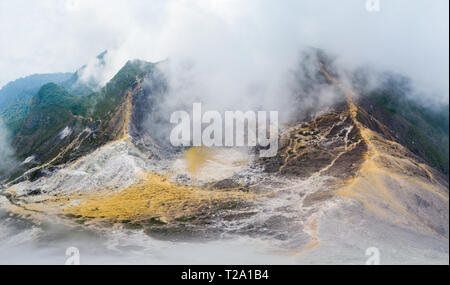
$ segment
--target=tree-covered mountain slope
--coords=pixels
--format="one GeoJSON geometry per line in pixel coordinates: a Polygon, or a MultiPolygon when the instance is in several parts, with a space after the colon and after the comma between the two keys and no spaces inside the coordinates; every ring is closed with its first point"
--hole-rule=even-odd
{"type": "Polygon", "coordinates": [[[80,96],[71,94],[62,86],[52,83],[44,85],[32,99],[28,112],[14,137],[13,145],[16,149],[16,155],[21,163],[14,172],[9,179],[14,179],[30,168],[35,168],[30,174],[33,178],[44,166],[55,165],[75,159],[109,141],[119,139],[125,135],[124,131],[127,127],[127,123],[129,119],[129,108],[130,92],[139,88],[140,82],[149,71],[154,68],[154,64],[141,61],[140,60],[128,61],[120,71],[99,91],[80,96]]]}
{"type": "Polygon", "coordinates": [[[272,158],[258,158],[254,147],[196,147],[176,148],[165,142],[171,129],[169,121],[172,94],[160,65],[137,60],[128,62],[102,89],[84,94],[73,94],[62,85],[45,84],[32,100],[28,114],[14,139],[17,154],[21,162],[7,181],[1,185],[0,208],[9,213],[34,225],[59,224],[72,228],[90,229],[102,236],[108,235],[113,227],[115,232],[136,234],[159,241],[218,240],[228,237],[262,244],[292,258],[297,263],[333,263],[329,255],[343,263],[360,263],[367,248],[375,246],[383,252],[383,263],[448,263],[449,214],[448,209],[448,176],[440,165],[446,166],[444,160],[437,159],[435,165],[430,153],[443,151],[440,145],[448,147],[448,113],[442,119],[436,110],[422,108],[406,94],[401,96],[396,91],[405,87],[395,80],[366,92],[343,76],[330,58],[322,53],[310,53],[294,77],[299,85],[292,96],[292,105],[300,111],[290,121],[280,123],[278,153],[272,158]],[[321,89],[336,95],[332,105],[323,106],[318,94],[321,89]],[[411,133],[411,127],[419,129],[427,139],[411,133]]]}
{"type": "Polygon", "coordinates": [[[21,121],[27,114],[29,105],[33,96],[37,93],[42,85],[52,82],[57,84],[68,80],[72,75],[72,73],[52,73],[50,74],[34,74],[8,83],[0,89],[0,116],[8,128],[14,131],[16,130],[21,121]]]}
{"type": "Polygon", "coordinates": [[[392,133],[396,140],[422,159],[448,176],[449,172],[449,114],[448,110],[449,106],[444,106],[429,108],[424,107],[417,102],[408,97],[405,93],[399,90],[407,90],[407,88],[402,89],[399,82],[395,83],[390,83],[379,88],[360,98],[359,102],[367,111],[385,125],[392,133]]]}

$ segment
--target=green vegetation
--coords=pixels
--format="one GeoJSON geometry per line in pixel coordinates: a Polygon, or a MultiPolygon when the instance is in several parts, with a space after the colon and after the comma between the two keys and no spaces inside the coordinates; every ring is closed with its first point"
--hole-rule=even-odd
{"type": "Polygon", "coordinates": [[[431,165],[437,168],[448,175],[449,171],[449,110],[447,105],[436,109],[423,107],[419,103],[391,90],[383,90],[371,94],[368,99],[370,103],[380,108],[370,110],[375,113],[375,117],[391,129],[402,144],[408,147],[411,151],[425,160],[431,165]]]}
{"type": "Polygon", "coordinates": [[[37,93],[42,85],[51,82],[59,83],[68,79],[73,74],[69,73],[54,73],[50,74],[36,74],[15,80],[9,83],[0,89],[0,117],[5,123],[14,135],[18,130],[28,112],[32,97],[37,93]]]}
{"type": "Polygon", "coordinates": [[[154,67],[153,63],[136,60],[132,61],[128,61],[125,65],[99,92],[89,95],[90,100],[92,105],[95,105],[95,111],[91,115],[96,119],[104,117],[107,113],[115,108],[120,102],[124,90],[131,86],[136,82],[136,78],[142,77],[150,71],[154,67]]]}
{"type": "MultiPolygon", "coordinates": [[[[78,101],[72,96],[62,87],[53,83],[48,83],[41,88],[37,94],[33,98],[27,115],[17,134],[15,141],[16,145],[22,146],[18,153],[23,150],[27,156],[37,148],[54,136],[72,120],[73,114],[73,110],[77,110],[78,101]]],[[[50,148],[47,153],[50,154],[50,148]]]]}
{"type": "MultiPolygon", "coordinates": [[[[22,159],[33,154],[38,154],[41,161],[46,161],[59,153],[64,144],[58,139],[58,135],[65,127],[70,125],[75,133],[81,132],[90,122],[97,121],[105,121],[109,112],[113,111],[122,101],[125,91],[136,83],[136,79],[143,76],[149,72],[154,65],[153,64],[136,60],[127,62],[125,66],[115,75],[113,79],[97,92],[91,92],[85,95],[73,94],[64,87],[54,83],[49,83],[42,86],[37,93],[30,101],[25,117],[18,122],[17,130],[15,133],[14,144],[17,148],[17,155],[22,159]]],[[[93,143],[102,143],[94,139],[93,143]]]]}

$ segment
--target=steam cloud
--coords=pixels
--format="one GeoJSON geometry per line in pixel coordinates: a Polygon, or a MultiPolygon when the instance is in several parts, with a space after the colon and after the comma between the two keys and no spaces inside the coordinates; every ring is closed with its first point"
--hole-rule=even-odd
{"type": "MultiPolygon", "coordinates": [[[[78,69],[81,63],[88,63],[79,79],[92,85],[103,86],[128,60],[137,58],[153,62],[168,59],[161,67],[169,86],[164,105],[167,111],[179,109],[189,110],[193,102],[201,102],[206,110],[280,110],[280,122],[293,115],[313,110],[322,110],[336,101],[340,95],[331,87],[318,84],[315,89],[305,90],[298,84],[315,70],[305,69],[309,62],[301,54],[312,45],[336,56],[336,65],[351,71],[365,64],[375,71],[388,70],[411,76],[415,90],[409,95],[435,105],[448,104],[448,49],[448,1],[409,1],[403,0],[381,1],[381,12],[368,12],[364,1],[355,0],[287,1],[280,3],[268,0],[230,1],[221,0],[163,1],[98,1],[72,0],[68,2],[49,0],[37,2],[1,1],[0,6],[0,52],[0,85],[19,76],[35,72],[50,72],[78,69]],[[101,64],[98,59],[91,59],[93,54],[97,54],[107,47],[108,51],[101,64]],[[24,16],[30,21],[21,21],[24,16]]],[[[342,80],[350,82],[345,70],[338,70],[342,80]]],[[[374,89],[378,78],[368,78],[374,89]]],[[[317,68],[309,63],[309,68],[317,68]]]]}
{"type": "Polygon", "coordinates": [[[0,86],[17,77],[36,72],[46,72],[74,70],[104,49],[110,50],[104,59],[109,69],[97,73],[95,68],[89,70],[99,74],[98,82],[103,83],[112,77],[128,59],[138,58],[154,62],[170,58],[173,80],[186,79],[175,84],[175,90],[182,90],[182,84],[192,84],[183,96],[209,96],[204,99],[224,107],[238,103],[244,108],[254,105],[255,100],[263,106],[269,105],[276,108],[285,104],[283,81],[286,74],[294,66],[300,50],[308,46],[318,47],[338,56],[343,66],[354,67],[365,64],[411,76],[416,87],[431,100],[448,104],[449,49],[448,36],[448,1],[412,1],[403,0],[381,1],[381,12],[366,12],[365,1],[358,0],[286,1],[280,3],[268,0],[257,1],[191,0],[153,1],[146,3],[142,1],[96,1],[74,0],[66,2],[49,0],[45,1],[1,1],[0,6],[0,63],[0,86]],[[207,95],[198,95],[200,89],[207,95]]]}
{"type": "Polygon", "coordinates": [[[1,119],[0,120],[0,181],[3,174],[4,175],[16,162],[14,155],[14,151],[12,147],[11,148],[10,136],[9,132],[5,126],[4,125],[1,119]]]}
{"type": "MultiPolygon", "coordinates": [[[[297,84],[315,72],[316,67],[301,55],[311,45],[338,56],[337,65],[352,70],[364,64],[375,70],[389,70],[411,76],[418,94],[426,101],[448,104],[449,78],[449,2],[445,0],[426,1],[381,0],[381,10],[378,14],[365,11],[365,0],[306,0],[302,1],[242,0],[157,0],[149,1],[73,0],[67,1],[53,0],[37,1],[19,0],[0,2],[0,87],[11,80],[34,73],[44,73],[77,70],[83,62],[88,64],[80,80],[100,86],[105,84],[128,60],[137,58],[153,62],[169,59],[161,67],[169,87],[163,106],[168,110],[189,109],[196,100],[202,102],[205,109],[224,110],[279,110],[281,120],[295,113],[326,108],[341,96],[331,87],[318,84],[312,89],[303,89],[307,84],[297,84]],[[103,65],[91,57],[108,48],[103,65]],[[302,98],[296,103],[292,98],[302,98]]],[[[219,256],[220,262],[242,260],[279,262],[272,256],[256,256],[239,242],[236,250],[208,244],[201,248],[210,262],[219,256]]],[[[0,174],[15,162],[8,132],[0,122],[0,174]]],[[[41,262],[29,248],[14,250],[8,242],[0,250],[3,256],[21,257],[25,253],[32,256],[27,262],[41,262]]],[[[196,245],[195,251],[176,248],[167,250],[157,244],[156,249],[163,248],[172,260],[180,261],[183,256],[203,256],[196,245]]],[[[166,125],[151,119],[153,133],[163,134],[166,125]]],[[[154,78],[145,82],[146,89],[159,84],[161,80],[154,78]]],[[[60,253],[67,247],[65,243],[54,257],[47,262],[60,262],[60,253]]],[[[377,87],[377,78],[369,77],[368,88],[377,87]]],[[[100,263],[106,260],[99,254],[92,257],[91,262],[100,263]]],[[[141,262],[133,255],[128,262],[141,262]]],[[[345,70],[337,70],[346,81],[345,70]]],[[[41,255],[50,258],[44,250],[41,255]]],[[[160,114],[167,114],[162,108],[160,114]]]]}

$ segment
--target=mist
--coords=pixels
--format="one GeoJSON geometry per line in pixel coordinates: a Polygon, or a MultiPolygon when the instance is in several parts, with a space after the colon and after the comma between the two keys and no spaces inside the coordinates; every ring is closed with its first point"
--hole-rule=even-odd
{"type": "Polygon", "coordinates": [[[290,101],[286,97],[286,74],[294,67],[302,50],[309,46],[317,47],[337,56],[340,65],[350,69],[365,65],[382,70],[397,72],[412,78],[413,85],[421,95],[438,103],[448,104],[449,49],[448,40],[448,1],[414,1],[396,0],[380,2],[381,12],[367,12],[364,0],[329,1],[285,1],[281,4],[266,0],[256,1],[201,1],[153,1],[146,3],[139,1],[88,1],[78,0],[58,1],[5,1],[0,4],[0,75],[0,86],[20,76],[36,72],[72,71],[105,49],[109,51],[105,58],[107,68],[100,72],[95,68],[87,70],[97,71],[99,84],[103,84],[119,70],[127,60],[137,58],[154,62],[169,58],[172,90],[185,97],[200,97],[211,107],[231,108],[238,104],[244,108],[259,108],[280,109],[290,101]]]}
{"type": "Polygon", "coordinates": [[[11,145],[11,138],[10,134],[8,130],[5,126],[2,120],[0,118],[0,174],[0,181],[2,177],[2,176],[7,173],[7,172],[16,162],[14,154],[14,150],[11,145]]]}
{"type": "MultiPolygon", "coordinates": [[[[367,89],[376,89],[380,81],[378,77],[385,71],[401,74],[411,79],[411,89],[408,96],[430,106],[447,105],[449,88],[448,1],[408,1],[402,0],[380,1],[380,12],[367,12],[364,0],[285,1],[281,4],[270,0],[230,1],[180,0],[143,2],[139,1],[96,1],[74,0],[62,1],[46,0],[42,1],[1,1],[0,7],[0,86],[18,77],[33,73],[75,71],[85,64],[80,80],[95,88],[105,85],[128,60],[136,58],[153,62],[165,62],[159,66],[167,81],[168,89],[159,113],[168,114],[175,109],[191,110],[193,102],[201,102],[205,110],[251,110],[280,111],[280,122],[286,122],[293,114],[297,116],[310,111],[322,111],[343,97],[336,89],[325,84],[317,84],[313,90],[304,90],[309,73],[315,73],[317,68],[304,54],[313,47],[321,49],[333,57],[341,82],[351,83],[351,75],[363,70],[367,71],[367,89]],[[94,57],[105,49],[109,50],[101,61],[94,57]]],[[[10,161],[13,155],[5,128],[1,128],[0,146],[3,161],[10,161]]],[[[153,84],[150,79],[144,86],[153,84]]]]}
{"type": "MultiPolygon", "coordinates": [[[[129,0],[74,0],[0,1],[0,88],[10,81],[34,73],[73,72],[85,64],[78,80],[95,89],[102,87],[130,60],[137,59],[158,63],[158,69],[142,83],[144,91],[153,96],[144,104],[135,104],[141,111],[144,126],[151,139],[169,139],[168,120],[172,111],[179,110],[191,111],[193,102],[202,102],[203,111],[279,111],[280,123],[287,123],[292,117],[325,110],[344,97],[339,90],[315,77],[319,69],[312,51],[320,49],[330,56],[331,67],[342,83],[355,88],[356,93],[366,93],[379,88],[385,71],[411,78],[407,96],[429,107],[449,104],[449,2],[445,0],[380,0],[380,12],[367,12],[365,0],[246,0],[129,0]],[[364,75],[364,86],[352,86],[354,75],[364,75]],[[108,51],[101,60],[94,57],[104,50],[108,51]]],[[[126,231],[115,227],[106,232],[74,231],[70,228],[33,224],[16,227],[17,220],[0,211],[0,263],[41,263],[64,264],[66,248],[74,246],[80,248],[82,264],[123,263],[150,263],[154,264],[189,263],[287,263],[300,263],[301,259],[286,259],[286,252],[273,252],[274,245],[263,238],[237,237],[209,242],[172,242],[153,239],[140,230],[126,231]]],[[[0,119],[0,178],[16,163],[10,134],[0,119]]],[[[269,201],[279,209],[284,199],[269,201]]],[[[165,158],[165,151],[157,149],[156,153],[165,158]]],[[[9,203],[4,196],[0,196],[0,203],[9,203]]],[[[300,199],[298,193],[292,191],[292,198],[300,199]]],[[[164,148],[171,148],[170,144],[158,143],[164,148]]],[[[262,207],[260,212],[271,211],[262,207]]],[[[304,206],[293,199],[297,206],[304,206]]]]}

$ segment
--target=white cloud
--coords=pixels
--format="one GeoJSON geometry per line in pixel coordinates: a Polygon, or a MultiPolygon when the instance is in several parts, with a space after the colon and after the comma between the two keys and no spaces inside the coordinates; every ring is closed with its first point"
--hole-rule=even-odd
{"type": "Polygon", "coordinates": [[[80,10],[80,1],[78,0],[66,0],[66,8],[68,11],[75,12],[80,10]]]}
{"type": "MultiPolygon", "coordinates": [[[[196,62],[196,69],[215,70],[207,83],[213,86],[214,80],[229,81],[229,86],[223,92],[240,92],[239,83],[257,81],[266,76],[282,76],[279,72],[295,61],[299,49],[309,45],[323,48],[337,55],[348,65],[367,63],[407,74],[415,79],[419,86],[437,91],[442,101],[448,101],[449,50],[448,41],[448,0],[426,1],[382,0],[380,13],[367,13],[364,0],[278,1],[197,0],[143,1],[70,0],[8,1],[1,0],[0,8],[0,86],[20,76],[36,73],[74,70],[105,49],[110,49],[110,76],[129,59],[138,58],[154,61],[170,58],[184,57],[196,62]],[[233,84],[235,78],[240,79],[237,85],[233,84]]],[[[272,84],[266,77],[265,84],[272,84]]]]}
{"type": "Polygon", "coordinates": [[[10,134],[6,127],[4,125],[1,119],[0,120],[0,179],[3,174],[13,167],[16,162],[14,155],[14,151],[12,147],[11,148],[10,134]]]}

